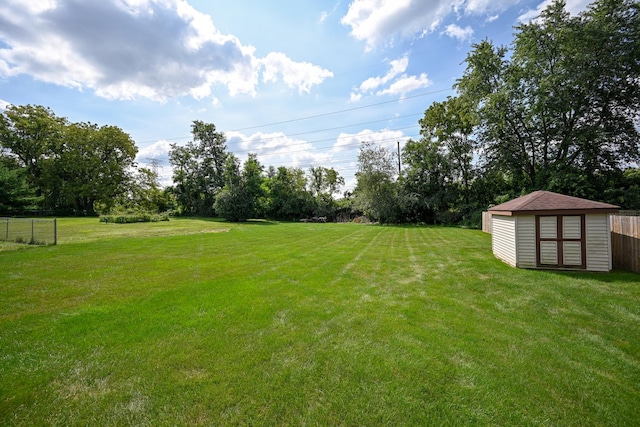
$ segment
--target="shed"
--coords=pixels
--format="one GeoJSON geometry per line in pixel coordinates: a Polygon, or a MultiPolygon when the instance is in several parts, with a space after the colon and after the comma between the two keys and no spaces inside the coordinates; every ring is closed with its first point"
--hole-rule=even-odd
{"type": "Polygon", "coordinates": [[[612,267],[610,222],[609,214],[618,212],[618,206],[546,191],[537,191],[488,209],[492,219],[492,247],[495,256],[510,265],[520,268],[571,269],[594,271],[610,271],[612,267]]]}

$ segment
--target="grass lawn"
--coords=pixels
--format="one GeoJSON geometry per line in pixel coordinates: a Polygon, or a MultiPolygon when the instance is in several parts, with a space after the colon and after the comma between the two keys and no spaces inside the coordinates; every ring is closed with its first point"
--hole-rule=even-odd
{"type": "Polygon", "coordinates": [[[640,274],[621,272],[604,274],[517,270],[492,257],[490,236],[478,231],[451,228],[366,226],[350,224],[301,224],[260,222],[236,225],[191,218],[148,224],[102,224],[95,219],[59,219],[59,246],[0,249],[0,425],[500,425],[638,425],[640,418],[640,274]]]}

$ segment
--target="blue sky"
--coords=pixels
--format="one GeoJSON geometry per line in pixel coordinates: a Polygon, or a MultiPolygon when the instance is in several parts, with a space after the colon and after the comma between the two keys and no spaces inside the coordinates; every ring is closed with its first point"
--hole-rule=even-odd
{"type": "MultiPolygon", "coordinates": [[[[273,0],[268,2],[241,0],[4,0],[0,6],[0,105],[44,105],[71,121],[119,126],[135,140],[139,150],[138,163],[143,166],[157,158],[163,183],[170,184],[171,171],[167,155],[171,144],[183,144],[190,140],[190,125],[194,119],[212,123],[227,136],[227,148],[244,160],[248,152],[255,152],[263,165],[308,167],[320,165],[337,169],[347,181],[346,189],[353,188],[359,142],[367,139],[395,150],[398,142],[420,138],[418,121],[431,103],[455,94],[451,88],[464,69],[464,60],[472,44],[487,38],[498,44],[510,44],[516,24],[534,18],[546,3],[539,0],[273,0]]],[[[567,0],[567,8],[574,14],[586,9],[588,0],[567,0]]]]}

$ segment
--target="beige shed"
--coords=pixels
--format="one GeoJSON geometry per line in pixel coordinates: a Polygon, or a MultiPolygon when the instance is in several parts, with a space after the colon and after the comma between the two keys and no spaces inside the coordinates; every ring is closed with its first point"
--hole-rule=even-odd
{"type": "Polygon", "coordinates": [[[594,271],[610,271],[612,267],[610,222],[609,215],[618,212],[619,206],[568,196],[546,191],[537,191],[488,209],[492,219],[492,247],[495,256],[510,265],[521,268],[576,269],[594,271]]]}

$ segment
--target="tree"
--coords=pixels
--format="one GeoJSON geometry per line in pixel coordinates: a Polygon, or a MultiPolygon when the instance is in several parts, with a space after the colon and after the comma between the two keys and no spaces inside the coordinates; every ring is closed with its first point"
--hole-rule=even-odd
{"type": "Polygon", "coordinates": [[[250,201],[250,212],[249,217],[257,217],[263,213],[263,200],[265,196],[264,181],[264,168],[259,162],[255,153],[249,153],[248,157],[244,164],[242,173],[243,183],[245,190],[250,201]]]}
{"type": "Polygon", "coordinates": [[[259,201],[263,194],[262,181],[262,174],[263,168],[258,161],[256,154],[250,153],[241,171],[239,161],[233,154],[228,155],[225,165],[225,185],[223,189],[217,193],[214,206],[216,213],[229,221],[236,222],[243,221],[256,216],[259,201]]]}
{"type": "Polygon", "coordinates": [[[184,147],[173,144],[169,155],[170,163],[173,169],[174,192],[182,213],[185,214],[209,216],[213,214],[213,209],[216,193],[225,186],[225,164],[228,154],[226,150],[226,138],[224,134],[216,131],[215,125],[205,123],[201,121],[194,121],[192,125],[193,141],[188,142],[184,147]]]}
{"type": "Polygon", "coordinates": [[[313,209],[313,198],[311,194],[307,189],[307,181],[304,171],[298,168],[289,168],[281,166],[276,169],[271,169],[267,176],[266,186],[268,191],[268,200],[266,210],[267,216],[276,219],[293,220],[310,216],[313,209]]]}
{"type": "Polygon", "coordinates": [[[344,185],[344,180],[334,168],[327,168],[320,166],[316,167],[311,167],[309,171],[310,178],[309,183],[312,193],[315,197],[321,194],[333,195],[339,192],[341,186],[344,185]]]}
{"type": "Polygon", "coordinates": [[[423,137],[429,139],[434,138],[446,153],[450,164],[451,184],[456,185],[459,189],[465,205],[470,205],[470,187],[476,173],[473,161],[476,143],[473,137],[474,129],[477,122],[477,115],[470,101],[462,97],[449,97],[446,101],[432,104],[426,111],[424,117],[419,121],[423,137]]]}
{"type": "MultiPolygon", "coordinates": [[[[175,208],[175,200],[171,192],[162,188],[159,181],[159,177],[156,171],[148,168],[138,168],[129,181],[129,187],[127,192],[117,199],[117,203],[108,210],[117,213],[127,212],[136,213],[134,212],[160,213],[169,211],[175,208]]],[[[109,209],[105,206],[101,206],[102,210],[106,211],[109,209]]]]}
{"type": "Polygon", "coordinates": [[[0,212],[10,212],[34,206],[39,199],[35,196],[35,189],[28,184],[27,177],[26,168],[18,166],[13,159],[0,156],[0,212]]]}
{"type": "Polygon", "coordinates": [[[0,143],[9,155],[25,168],[30,183],[43,198],[44,207],[53,209],[68,208],[78,211],[93,212],[95,202],[108,206],[126,190],[129,177],[129,170],[134,164],[134,160],[137,149],[129,136],[116,126],[99,126],[88,123],[78,123],[70,124],[66,119],[57,117],[50,109],[40,106],[10,106],[0,117],[0,143]]]}
{"type": "Polygon", "coordinates": [[[334,218],[337,206],[333,196],[338,193],[341,186],[344,185],[344,180],[334,168],[316,167],[311,167],[309,171],[309,183],[310,189],[315,201],[314,215],[320,217],[327,217],[334,218]]]}
{"type": "Polygon", "coordinates": [[[45,206],[55,207],[55,203],[47,197],[51,183],[48,179],[44,177],[55,158],[55,150],[60,145],[64,130],[68,123],[66,119],[57,117],[51,109],[41,106],[18,106],[10,105],[0,116],[0,147],[6,150],[7,154],[18,162],[19,166],[24,167],[30,185],[37,189],[38,194],[45,196],[44,202],[45,206]]]}
{"type": "Polygon", "coordinates": [[[402,191],[400,199],[402,209],[407,219],[419,222],[450,224],[469,219],[475,207],[473,193],[471,187],[477,175],[477,169],[474,163],[475,146],[474,131],[476,116],[473,104],[463,97],[450,97],[446,101],[433,103],[425,112],[424,116],[420,121],[422,139],[418,141],[409,140],[404,149],[403,154],[405,165],[405,172],[402,178],[402,191]]]}
{"type": "Polygon", "coordinates": [[[475,45],[466,60],[467,67],[463,76],[456,85],[460,96],[473,103],[478,113],[479,123],[476,130],[483,153],[486,168],[503,172],[510,183],[513,196],[536,189],[545,189],[590,198],[600,198],[611,185],[622,176],[621,171],[628,163],[640,160],[638,113],[640,109],[640,65],[639,58],[640,5],[632,0],[597,0],[582,15],[570,17],[563,1],[556,1],[547,7],[538,19],[518,26],[511,57],[505,47],[496,48],[487,40],[475,45]]]}
{"type": "Polygon", "coordinates": [[[370,219],[384,223],[399,221],[398,194],[398,185],[394,178],[396,169],[392,153],[384,147],[376,147],[373,142],[363,142],[358,157],[358,169],[356,173],[357,183],[354,193],[356,198],[355,207],[360,210],[370,219]]]}
{"type": "Polygon", "coordinates": [[[457,198],[457,194],[451,194],[456,190],[451,185],[452,175],[450,157],[444,150],[439,141],[425,133],[420,141],[409,140],[405,146],[402,153],[405,166],[405,170],[402,180],[402,189],[401,208],[406,219],[413,222],[420,222],[431,224],[449,221],[443,217],[457,198]]]}
{"type": "Polygon", "coordinates": [[[60,206],[72,206],[76,211],[93,212],[95,203],[99,203],[107,208],[114,204],[117,198],[127,191],[130,178],[129,171],[133,166],[137,149],[130,136],[115,126],[99,126],[89,123],[76,123],[66,126],[62,141],[55,149],[55,162],[48,172],[49,179],[59,181],[55,187],[60,206]]]}

